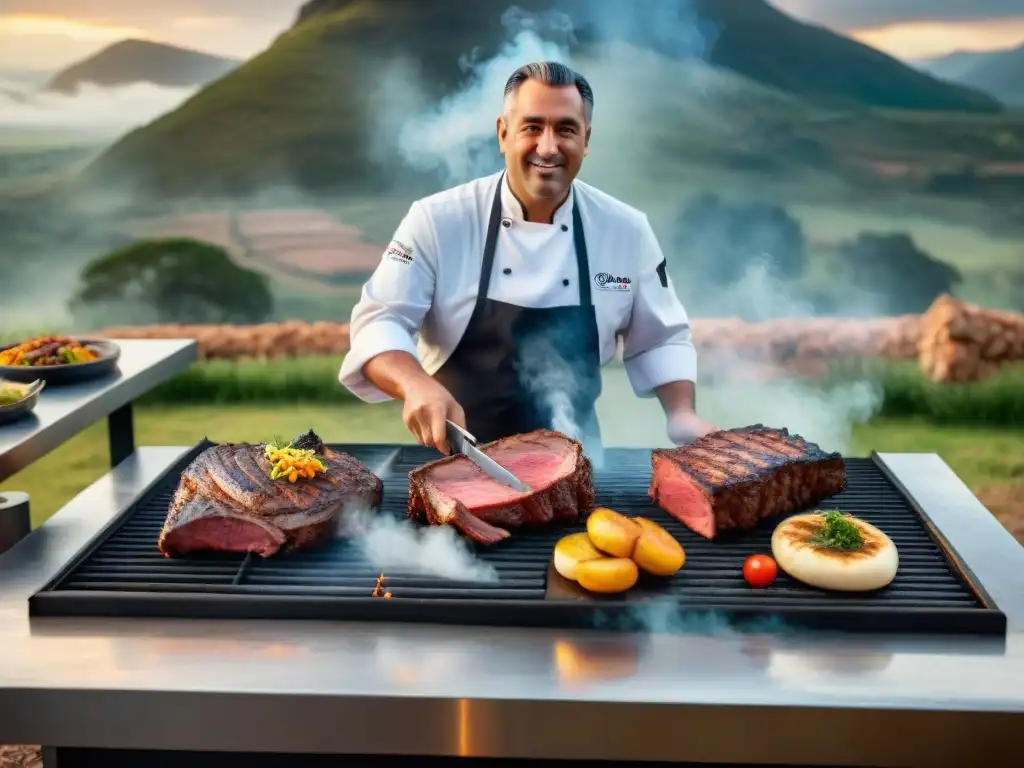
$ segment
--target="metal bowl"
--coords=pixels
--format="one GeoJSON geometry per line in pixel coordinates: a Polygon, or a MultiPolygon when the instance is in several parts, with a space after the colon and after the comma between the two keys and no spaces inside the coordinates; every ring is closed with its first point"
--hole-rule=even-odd
{"type": "Polygon", "coordinates": [[[26,415],[33,410],[38,401],[39,394],[45,386],[45,381],[38,379],[29,384],[25,397],[13,403],[5,405],[0,405],[0,426],[14,421],[26,415]]]}
{"type": "MultiPolygon", "coordinates": [[[[10,366],[0,365],[0,378],[23,383],[29,383],[39,379],[53,385],[76,383],[96,378],[116,370],[121,352],[120,348],[117,344],[105,340],[84,338],[74,338],[73,340],[83,345],[87,345],[99,352],[100,357],[93,361],[43,366],[10,366]]],[[[19,343],[0,346],[0,352],[19,345],[19,343]]]]}

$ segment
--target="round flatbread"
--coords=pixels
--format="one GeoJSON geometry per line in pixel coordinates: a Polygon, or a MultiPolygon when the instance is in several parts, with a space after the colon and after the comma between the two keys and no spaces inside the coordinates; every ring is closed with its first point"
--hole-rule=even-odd
{"type": "Polygon", "coordinates": [[[841,549],[822,545],[819,539],[826,523],[825,514],[817,512],[795,515],[785,520],[775,528],[772,538],[772,553],[779,567],[791,577],[811,586],[823,589],[841,591],[868,591],[880,589],[892,582],[898,569],[898,552],[892,540],[878,528],[862,520],[846,515],[842,518],[857,527],[862,537],[861,545],[853,549],[841,549]]]}

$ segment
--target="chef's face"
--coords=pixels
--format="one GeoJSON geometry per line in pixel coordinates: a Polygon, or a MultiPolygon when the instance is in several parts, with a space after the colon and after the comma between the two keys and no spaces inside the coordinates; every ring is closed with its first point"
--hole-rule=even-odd
{"type": "Polygon", "coordinates": [[[507,172],[518,188],[537,199],[559,198],[564,193],[578,173],[587,152],[590,130],[586,120],[583,99],[575,86],[548,86],[535,80],[526,80],[511,98],[505,115],[497,119],[499,148],[506,159],[507,172]]]}

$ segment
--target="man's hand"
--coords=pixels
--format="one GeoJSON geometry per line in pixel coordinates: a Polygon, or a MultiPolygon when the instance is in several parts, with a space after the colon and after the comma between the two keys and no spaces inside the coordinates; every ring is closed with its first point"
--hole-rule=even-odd
{"type": "Polygon", "coordinates": [[[406,426],[420,444],[429,447],[433,447],[445,454],[449,453],[446,435],[446,420],[450,420],[461,427],[465,428],[465,415],[463,410],[446,388],[432,379],[427,379],[405,388],[403,419],[406,426]]]}
{"type": "Polygon", "coordinates": [[[417,359],[407,352],[395,350],[382,353],[372,358],[364,365],[362,370],[367,379],[385,393],[404,402],[403,419],[406,426],[420,444],[429,447],[435,447],[444,454],[448,453],[445,420],[449,419],[465,429],[465,413],[447,389],[426,373],[417,359]]]}
{"type": "Polygon", "coordinates": [[[716,426],[698,417],[695,411],[695,384],[691,381],[677,381],[667,383],[659,387],[655,391],[667,417],[669,438],[676,446],[690,443],[705,435],[718,430],[716,426]]]}
{"type": "Polygon", "coordinates": [[[704,435],[720,430],[715,425],[699,417],[693,410],[680,410],[668,415],[668,437],[676,445],[682,445],[691,443],[704,435]]]}

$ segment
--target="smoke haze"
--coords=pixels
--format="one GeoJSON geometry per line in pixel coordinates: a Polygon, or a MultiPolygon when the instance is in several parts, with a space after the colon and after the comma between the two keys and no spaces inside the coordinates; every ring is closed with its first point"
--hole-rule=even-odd
{"type": "Polygon", "coordinates": [[[496,57],[474,65],[470,58],[464,56],[459,65],[469,73],[467,86],[421,114],[407,120],[399,127],[397,146],[402,157],[409,166],[422,171],[439,171],[446,185],[455,185],[496,170],[493,140],[487,148],[481,146],[495,135],[495,118],[501,113],[504,84],[511,72],[522,63],[535,60],[568,59],[564,44],[543,40],[537,32],[560,34],[565,39],[571,31],[571,22],[565,15],[555,12],[541,16],[527,14],[514,7],[503,13],[502,24],[512,39],[496,57]]]}
{"type": "MultiPolygon", "coordinates": [[[[673,179],[652,177],[669,125],[684,125],[688,131],[723,131],[729,127],[715,124],[708,103],[729,99],[737,88],[751,88],[727,73],[712,68],[703,61],[719,30],[699,22],[692,4],[657,0],[613,11],[594,9],[584,4],[574,18],[581,19],[588,35],[604,42],[576,60],[568,51],[575,34],[570,17],[556,11],[534,16],[512,6],[501,16],[508,42],[495,57],[482,62],[462,61],[467,73],[465,88],[427,108],[391,105],[379,135],[393,135],[403,163],[418,170],[438,170],[445,185],[453,185],[494,172],[504,165],[496,147],[495,121],[501,110],[506,78],[523,63],[544,59],[560,60],[584,74],[596,91],[592,146],[579,177],[622,199],[651,198],[651,186],[672,185],[673,179]],[[634,45],[672,55],[672,59],[634,45]]],[[[827,389],[776,372],[768,382],[745,376],[753,361],[715,358],[715,372],[743,382],[741,386],[699,386],[698,410],[720,427],[738,427],[758,422],[787,427],[828,450],[849,451],[853,424],[869,419],[881,407],[881,392],[866,380],[827,389]]],[[[604,369],[604,392],[598,406],[605,446],[669,446],[664,415],[657,400],[637,401],[620,366],[604,369]]],[[[793,295],[785,283],[772,277],[764,262],[771,254],[736,254],[748,262],[740,280],[714,294],[717,317],[741,311],[748,320],[815,314],[812,306],[793,295]]],[[[550,356],[537,351],[537,365],[524,372],[527,383],[559,418],[558,428],[575,431],[565,406],[577,386],[571,381],[555,380],[543,361],[550,356]]],[[[699,286],[704,279],[667,254],[676,285],[699,286]]],[[[679,211],[686,200],[668,194],[654,204],[679,211]]],[[[390,83],[383,93],[409,91],[408,71],[402,71],[403,81],[390,83]]],[[[871,304],[870,296],[860,298],[858,304],[871,304]]]]}
{"type": "Polygon", "coordinates": [[[51,131],[66,133],[81,132],[91,138],[113,138],[130,129],[148,122],[180,105],[195,92],[195,88],[172,88],[143,83],[107,88],[84,83],[75,95],[43,91],[23,92],[19,83],[0,84],[0,130],[51,131]]]}
{"type": "MultiPolygon", "coordinates": [[[[654,0],[645,4],[614,9],[602,3],[600,9],[583,4],[574,16],[587,28],[588,34],[606,42],[592,50],[597,54],[574,58],[568,48],[576,40],[572,18],[558,10],[532,15],[512,5],[500,17],[509,40],[495,57],[477,63],[465,55],[459,63],[468,74],[464,88],[424,110],[410,110],[409,103],[395,98],[394,111],[406,115],[397,133],[396,145],[405,164],[418,170],[439,170],[445,184],[454,185],[493,172],[502,166],[495,143],[495,118],[501,113],[504,85],[509,75],[522,64],[538,60],[559,60],[581,71],[595,89],[594,149],[585,163],[581,179],[610,181],[627,167],[629,176],[636,176],[635,161],[648,159],[650,138],[659,133],[661,122],[654,113],[668,94],[675,110],[690,103],[704,101],[729,88],[730,77],[714,70],[701,61],[718,31],[698,21],[689,2],[654,0]],[[644,49],[648,46],[678,58],[670,59],[644,49]]],[[[408,91],[408,80],[389,79],[388,90],[398,94],[408,91]]]]}
{"type": "Polygon", "coordinates": [[[363,509],[349,509],[339,519],[339,535],[352,539],[368,562],[386,575],[412,574],[431,576],[452,580],[490,583],[497,581],[497,573],[493,567],[476,559],[463,539],[449,526],[420,526],[379,513],[363,509]]]}

